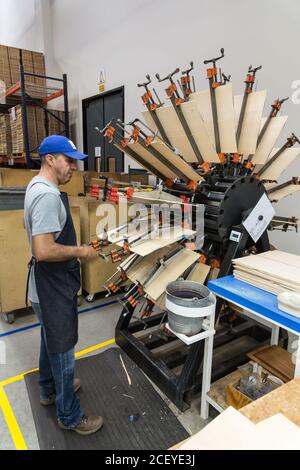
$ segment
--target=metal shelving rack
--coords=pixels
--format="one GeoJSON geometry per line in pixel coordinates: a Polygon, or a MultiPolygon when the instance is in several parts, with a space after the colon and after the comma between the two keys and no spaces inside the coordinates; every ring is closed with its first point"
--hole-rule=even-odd
{"type": "MultiPolygon", "coordinates": [[[[41,107],[45,113],[46,134],[48,135],[49,131],[48,126],[48,116],[50,115],[64,125],[64,131],[60,134],[62,134],[69,138],[70,136],[69,114],[68,99],[68,92],[67,75],[63,74],[62,78],[53,77],[26,72],[24,71],[24,67],[21,63],[20,68],[20,81],[8,89],[7,89],[5,94],[6,98],[17,98],[17,100],[21,100],[23,132],[25,149],[25,160],[27,168],[32,169],[35,165],[35,161],[31,158],[31,154],[37,150],[37,147],[32,149],[30,148],[28,124],[27,104],[30,104],[41,107]],[[51,101],[60,97],[63,97],[64,101],[64,114],[65,118],[63,121],[47,108],[47,104],[51,101]],[[31,83],[26,85],[26,77],[33,77],[57,82],[60,84],[60,88],[52,88],[45,86],[45,87],[31,83]],[[30,95],[29,89],[42,92],[47,95],[45,96],[37,98],[30,95]]],[[[1,105],[2,112],[3,111],[14,106],[13,104],[1,105]]]]}

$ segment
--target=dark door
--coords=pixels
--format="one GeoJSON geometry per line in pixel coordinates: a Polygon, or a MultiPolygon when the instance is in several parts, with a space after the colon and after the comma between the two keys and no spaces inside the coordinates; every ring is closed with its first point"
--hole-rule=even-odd
{"type": "Polygon", "coordinates": [[[107,141],[95,128],[103,129],[108,122],[113,118],[124,120],[124,87],[121,87],[83,100],[83,130],[84,150],[89,156],[85,165],[85,169],[91,171],[96,170],[96,159],[100,159],[102,172],[106,172],[110,171],[119,173],[124,171],[124,154],[107,141]]]}

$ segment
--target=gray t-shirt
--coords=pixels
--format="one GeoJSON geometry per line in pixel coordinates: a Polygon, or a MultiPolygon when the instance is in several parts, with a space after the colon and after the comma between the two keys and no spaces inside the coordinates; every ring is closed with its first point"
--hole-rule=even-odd
{"type": "MultiPolygon", "coordinates": [[[[60,197],[60,192],[57,186],[45,178],[37,176],[32,179],[27,188],[25,197],[24,208],[24,222],[29,242],[32,250],[32,236],[53,233],[57,240],[65,225],[67,216],[65,208],[60,197]]],[[[34,274],[34,269],[31,269],[29,282],[28,299],[34,303],[39,303],[34,274]]]]}

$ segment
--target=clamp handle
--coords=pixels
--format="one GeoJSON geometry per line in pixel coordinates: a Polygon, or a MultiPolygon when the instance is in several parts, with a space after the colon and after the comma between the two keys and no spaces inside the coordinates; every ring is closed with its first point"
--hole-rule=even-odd
{"type": "Polygon", "coordinates": [[[114,118],[110,120],[102,130],[100,129],[98,129],[100,128],[96,126],[95,128],[94,126],[94,130],[95,130],[101,134],[105,133],[106,130],[110,127],[111,127],[112,124],[115,120],[115,118],[114,118]]]}
{"type": "Polygon", "coordinates": [[[152,81],[150,76],[148,73],[146,76],[147,82],[139,84],[136,85],[139,87],[146,87],[150,84],[151,84],[152,81]]]}
{"type": "Polygon", "coordinates": [[[278,101],[278,102],[281,106],[285,101],[289,100],[289,97],[285,98],[284,98],[280,100],[279,98],[278,101]]]}
{"type": "Polygon", "coordinates": [[[248,73],[253,73],[255,74],[258,70],[262,69],[262,66],[259,66],[255,68],[252,68],[252,65],[250,65],[248,71],[248,73]]]}
{"type": "Polygon", "coordinates": [[[288,144],[289,142],[292,146],[297,142],[299,144],[300,144],[300,140],[299,139],[294,133],[292,133],[290,138],[286,139],[288,140],[288,144]]]}
{"type": "Polygon", "coordinates": [[[226,82],[230,82],[231,78],[231,75],[226,76],[223,72],[222,74],[223,82],[223,84],[226,84],[226,82]]]}
{"type": "Polygon", "coordinates": [[[182,71],[182,75],[188,75],[193,69],[194,71],[194,63],[192,60],[190,63],[190,68],[186,70],[182,71]]]}
{"type": "Polygon", "coordinates": [[[159,82],[162,82],[168,80],[168,79],[172,81],[172,77],[176,74],[180,72],[180,69],[178,68],[176,68],[176,70],[165,77],[164,78],[160,78],[160,75],[157,73],[155,76],[159,82]]]}
{"type": "Polygon", "coordinates": [[[204,62],[205,65],[210,63],[212,62],[214,66],[216,62],[217,61],[223,58],[224,56],[224,48],[220,48],[221,56],[219,56],[219,57],[206,60],[204,62]]]}

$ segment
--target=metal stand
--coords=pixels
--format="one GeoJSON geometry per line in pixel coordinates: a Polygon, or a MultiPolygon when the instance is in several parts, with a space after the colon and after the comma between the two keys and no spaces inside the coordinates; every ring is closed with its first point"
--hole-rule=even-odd
{"type": "MultiPolygon", "coordinates": [[[[26,164],[29,169],[34,168],[34,163],[31,157],[31,153],[37,150],[37,148],[30,149],[28,125],[27,105],[30,104],[41,107],[45,111],[46,130],[48,135],[48,116],[50,115],[62,124],[64,125],[64,130],[62,134],[69,138],[70,135],[69,122],[68,93],[67,76],[65,73],[62,78],[53,77],[41,75],[24,71],[24,67],[21,63],[20,68],[20,81],[6,91],[6,98],[15,95],[19,90],[21,93],[22,118],[24,142],[25,144],[26,164]],[[27,76],[45,79],[61,83],[62,84],[62,88],[51,94],[42,98],[34,98],[26,91],[26,78],[27,76]],[[55,115],[51,110],[47,109],[47,103],[54,99],[59,98],[57,97],[64,96],[64,108],[65,118],[63,121],[55,115]]],[[[34,85],[30,83],[30,87],[34,87],[34,85]]]]}

